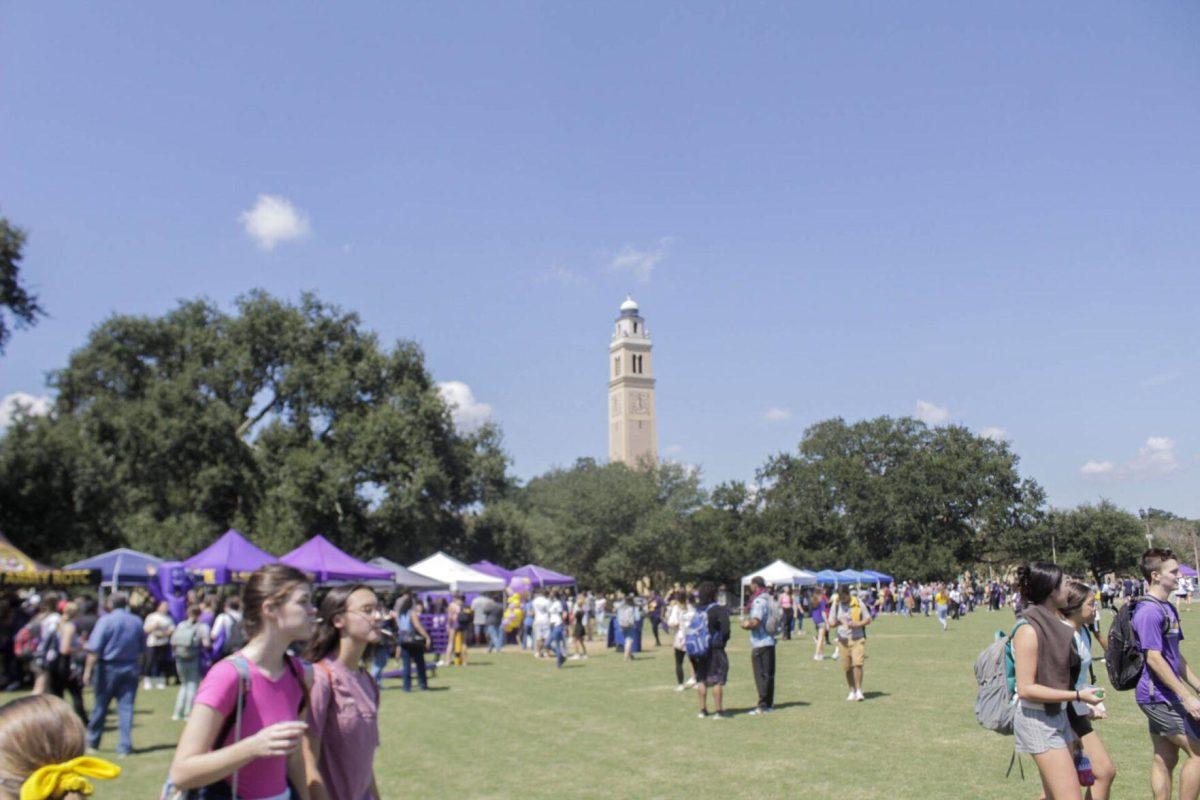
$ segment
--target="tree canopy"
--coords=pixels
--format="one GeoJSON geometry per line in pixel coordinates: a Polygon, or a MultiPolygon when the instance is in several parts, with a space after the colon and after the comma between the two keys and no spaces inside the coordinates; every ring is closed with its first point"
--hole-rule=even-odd
{"type": "Polygon", "coordinates": [[[13,225],[5,217],[0,217],[0,355],[4,352],[14,327],[24,327],[32,325],[45,313],[35,296],[21,283],[20,269],[26,237],[25,231],[13,225]]]}

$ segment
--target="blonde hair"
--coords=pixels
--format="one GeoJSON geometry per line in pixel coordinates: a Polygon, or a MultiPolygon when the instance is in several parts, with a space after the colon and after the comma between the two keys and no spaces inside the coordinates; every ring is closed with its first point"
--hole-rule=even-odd
{"type": "Polygon", "coordinates": [[[78,616],[79,610],[78,602],[72,601],[67,603],[66,603],[63,609],[62,616],[64,620],[69,621],[74,619],[78,616]]]}
{"type": "MultiPolygon", "coordinates": [[[[21,786],[32,773],[44,766],[62,763],[84,755],[86,744],[86,728],[66,702],[56,696],[43,694],[23,697],[0,707],[0,800],[18,800],[21,786]]],[[[54,800],[83,800],[84,796],[76,791],[55,796],[54,800]]]]}

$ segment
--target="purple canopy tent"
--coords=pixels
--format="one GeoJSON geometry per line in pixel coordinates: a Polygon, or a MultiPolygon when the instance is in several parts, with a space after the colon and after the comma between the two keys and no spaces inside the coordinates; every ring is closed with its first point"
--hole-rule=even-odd
{"type": "Polygon", "coordinates": [[[566,586],[575,584],[574,578],[534,564],[528,564],[513,571],[513,577],[526,577],[534,587],[557,586],[566,586]]]}
{"type": "Polygon", "coordinates": [[[386,569],[375,567],[354,558],[336,547],[321,535],[316,535],[304,544],[281,557],[279,561],[313,575],[316,583],[326,583],[344,581],[374,580],[385,581],[394,579],[393,573],[386,569]]]}
{"type": "Polygon", "coordinates": [[[236,530],[230,529],[211,545],[185,561],[184,565],[187,569],[201,574],[204,584],[225,584],[244,581],[249,574],[263,565],[278,562],[277,558],[255,546],[236,530]]]}
{"type": "Polygon", "coordinates": [[[1182,576],[1189,577],[1197,577],[1198,575],[1197,570],[1185,564],[1180,563],[1180,572],[1182,576]]]}
{"type": "Polygon", "coordinates": [[[470,565],[471,568],[479,572],[507,581],[511,579],[515,573],[489,561],[484,560],[470,565]]]}

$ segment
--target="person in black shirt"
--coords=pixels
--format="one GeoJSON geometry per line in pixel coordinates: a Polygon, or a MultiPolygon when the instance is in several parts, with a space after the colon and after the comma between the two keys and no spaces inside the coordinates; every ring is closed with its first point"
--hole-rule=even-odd
{"type": "Polygon", "coordinates": [[[728,607],[715,603],[716,589],[712,583],[705,582],[698,589],[699,600],[697,613],[706,613],[708,628],[711,634],[711,645],[707,654],[697,659],[696,679],[700,706],[699,718],[709,717],[707,709],[707,689],[712,688],[716,709],[712,717],[716,719],[727,718],[723,705],[723,688],[727,680],[728,670],[728,659],[724,648],[730,636],[730,615],[728,607]]]}

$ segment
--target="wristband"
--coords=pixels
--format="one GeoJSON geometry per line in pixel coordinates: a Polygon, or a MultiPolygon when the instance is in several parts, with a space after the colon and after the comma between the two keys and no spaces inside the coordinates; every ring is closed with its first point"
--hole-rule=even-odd
{"type": "Polygon", "coordinates": [[[1076,695],[1075,701],[1078,702],[1081,700],[1080,693],[1079,689],[1078,691],[1077,689],[1075,693],[1076,695]]]}

